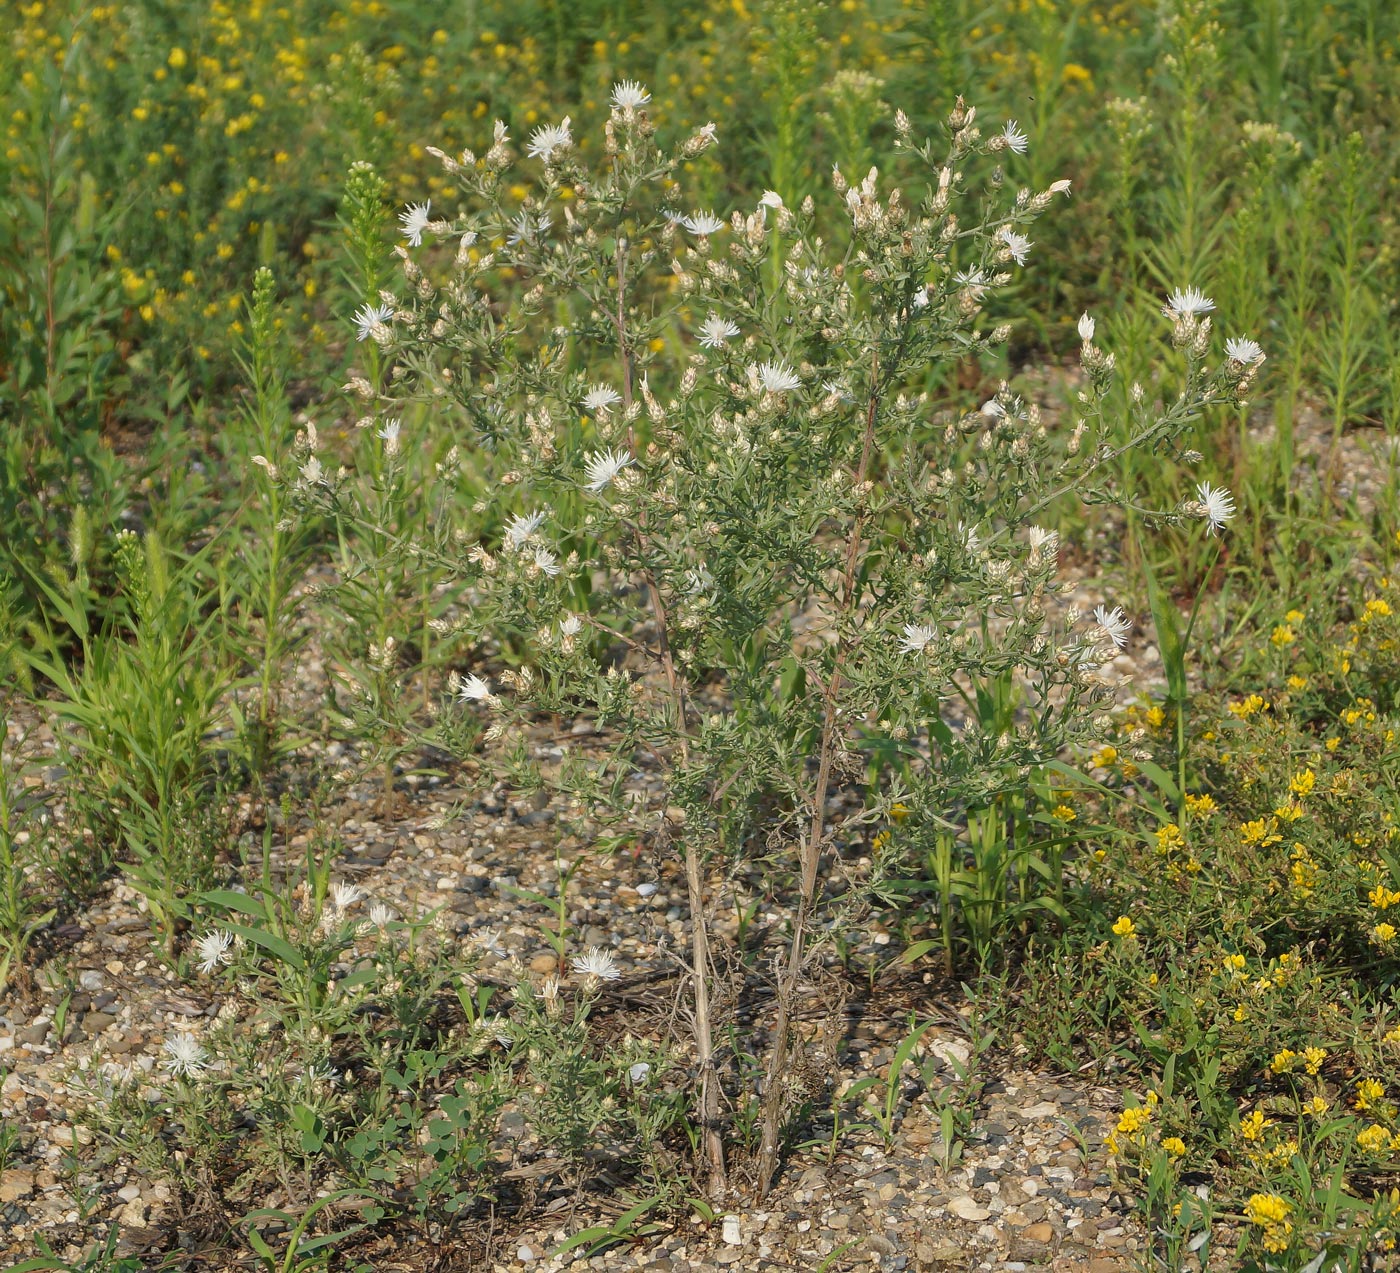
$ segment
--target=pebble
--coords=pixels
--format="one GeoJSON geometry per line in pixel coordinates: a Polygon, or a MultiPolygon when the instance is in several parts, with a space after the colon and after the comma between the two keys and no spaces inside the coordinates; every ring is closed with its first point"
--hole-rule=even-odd
{"type": "Polygon", "coordinates": [[[949,1212],[961,1219],[971,1222],[986,1220],[991,1214],[990,1209],[980,1204],[969,1195],[963,1195],[952,1199],[947,1205],[949,1212]]]}

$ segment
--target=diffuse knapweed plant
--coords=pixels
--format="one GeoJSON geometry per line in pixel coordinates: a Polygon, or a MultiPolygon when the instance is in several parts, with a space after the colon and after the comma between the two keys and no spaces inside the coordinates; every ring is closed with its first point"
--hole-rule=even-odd
{"type": "MultiPolygon", "coordinates": [[[[1258,359],[1210,360],[1210,302],[1189,289],[1168,302],[1174,345],[1185,354],[1185,383],[1165,408],[1133,393],[1131,428],[1111,433],[1099,413],[1115,360],[1095,345],[1093,320],[1080,321],[1085,382],[1072,418],[1055,430],[1005,384],[988,401],[942,410],[916,389],[931,366],[994,354],[1009,332],[986,318],[985,305],[1030,259],[1029,227],[1070,184],[1017,191],[1003,170],[1027,145],[1014,123],[984,137],[972,108],[957,104],[942,142],[918,142],[902,112],[893,120],[900,167],[917,193],[832,171],[843,216],[825,227],[811,197],[792,207],[772,190],[728,219],[686,205],[685,165],[717,141],[708,124],[668,151],[658,145],[642,87],[616,86],[599,171],[579,165],[569,119],[532,133],[522,175],[503,124],[484,154],[438,155],[461,189],[452,217],[418,204],[403,215],[402,287],[388,297],[377,348],[392,364],[386,377],[350,381],[365,410],[388,422],[418,397],[442,426],[470,436],[490,497],[399,548],[473,588],[467,632],[524,635],[529,662],[492,676],[482,667],[456,682],[462,710],[483,715],[497,741],[538,710],[592,712],[617,745],[606,757],[563,770],[605,812],[640,759],[660,765],[669,792],[654,836],[684,860],[690,903],[697,1121],[714,1187],[726,1179],[711,993],[713,908],[706,873],[719,855],[764,850],[795,895],[764,1084],[757,1186],[767,1190],[801,1085],[794,1080],[789,1023],[822,921],[821,892],[839,844],[858,842],[898,797],[916,820],[955,826],[955,810],[1096,730],[1095,705],[1109,695],[1098,669],[1129,626],[1119,611],[1054,626],[1046,602],[1056,590],[1056,538],[1035,521],[1061,495],[1106,503],[1124,446],[1170,449],[1200,412],[1246,394],[1258,359]],[[995,737],[973,726],[930,731],[953,688],[1013,672],[1024,690],[1024,711],[995,737]],[[904,779],[861,815],[832,818],[832,795],[866,768],[861,747],[883,737],[910,760],[904,779]]],[[[355,487],[334,480],[307,435],[285,472],[318,507],[344,506],[355,487]]],[[[1162,515],[1205,517],[1197,500],[1162,515]]]]}

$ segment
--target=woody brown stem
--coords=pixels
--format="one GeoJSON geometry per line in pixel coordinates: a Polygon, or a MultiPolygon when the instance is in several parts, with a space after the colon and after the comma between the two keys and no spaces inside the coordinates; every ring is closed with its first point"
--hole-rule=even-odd
{"type": "Polygon", "coordinates": [[[837,619],[837,645],[831,673],[823,689],[823,720],[810,825],[800,851],[800,895],[786,962],[777,992],[777,1014],[765,1080],[758,1176],[758,1197],[766,1196],[777,1168],[783,1120],[783,1079],[787,1070],[793,1005],[805,957],[805,933],[816,899],[821,848],[825,837],[825,809],[838,738],[838,701],[847,651],[840,634],[841,623],[853,612],[857,594],[856,575],[863,541],[866,516],[865,486],[873,456],[880,387],[879,353],[875,353],[871,388],[856,484],[861,507],[854,520],[847,548],[837,619]]]}
{"type": "MultiPolygon", "coordinates": [[[[701,853],[690,843],[684,852],[691,925],[691,965],[693,996],[693,1028],[699,1083],[696,1110],[712,1196],[719,1197],[727,1186],[723,1139],[720,1134],[718,1075],[714,1060],[710,991],[711,961],[701,853]]],[[[669,642],[668,611],[651,569],[643,571],[650,607],[658,628],[659,657],[666,679],[683,768],[689,765],[689,743],[685,687],[677,671],[669,642]]],[[[622,371],[624,411],[632,407],[632,359],[626,333],[626,245],[618,241],[616,311],[612,318],[617,334],[622,371]]],[[[639,515],[636,530],[640,556],[645,560],[647,543],[645,513],[639,515]]],[[[628,449],[635,458],[637,450],[636,431],[628,424],[628,449]]]]}

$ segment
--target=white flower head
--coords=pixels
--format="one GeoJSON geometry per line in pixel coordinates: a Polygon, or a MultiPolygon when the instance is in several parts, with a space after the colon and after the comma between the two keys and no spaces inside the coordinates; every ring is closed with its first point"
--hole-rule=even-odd
{"type": "Polygon", "coordinates": [[[724,228],[727,223],[709,211],[695,214],[681,218],[680,224],[697,236],[709,236],[724,228]]]}
{"type": "Polygon", "coordinates": [[[553,577],[559,575],[561,568],[555,554],[543,546],[539,546],[535,549],[533,560],[535,567],[548,576],[553,577]]]}
{"type": "Polygon", "coordinates": [[[729,340],[740,334],[740,330],[736,324],[711,312],[700,326],[700,345],[706,348],[720,348],[729,340]]]}
{"type": "Polygon", "coordinates": [[[606,416],[614,405],[622,401],[621,395],[609,386],[600,384],[593,387],[583,397],[582,404],[586,410],[596,415],[606,416]]]}
{"type": "Polygon", "coordinates": [[[161,1064],[173,1076],[194,1078],[207,1067],[208,1053],[195,1036],[188,1032],[180,1032],[163,1042],[162,1050],[167,1058],[161,1064]]]}
{"type": "Polygon", "coordinates": [[[354,319],[357,329],[357,341],[363,341],[371,336],[377,327],[386,324],[393,317],[394,311],[391,306],[384,304],[373,306],[366,304],[355,313],[354,319]]]}
{"type": "Polygon", "coordinates": [[[997,232],[995,237],[1003,243],[1017,265],[1025,265],[1029,249],[1034,245],[1030,239],[1006,226],[1002,226],[997,232]]]}
{"type": "Polygon", "coordinates": [[[766,189],[763,195],[759,202],[761,206],[774,209],[780,209],[784,207],[784,202],[782,198],[776,191],[766,189]]]}
{"type": "Polygon", "coordinates": [[[226,931],[210,931],[200,938],[196,944],[196,951],[199,957],[198,967],[202,973],[211,974],[218,965],[229,963],[229,951],[234,941],[233,935],[226,931]]]}
{"type": "Polygon", "coordinates": [[[648,104],[652,98],[650,94],[638,81],[623,81],[614,85],[611,96],[612,107],[621,111],[634,111],[648,104]]]}
{"type": "Polygon", "coordinates": [[[561,635],[566,638],[573,638],[582,630],[583,624],[581,617],[576,614],[568,613],[560,623],[561,635]]]}
{"type": "Polygon", "coordinates": [[[982,415],[991,419],[998,419],[1006,417],[1008,413],[1004,405],[994,398],[983,403],[979,410],[982,415]]]}
{"type": "Polygon", "coordinates": [[[540,509],[527,515],[515,514],[507,525],[503,537],[504,546],[510,551],[518,551],[546,520],[546,513],[540,509]]]}
{"type": "Polygon", "coordinates": [[[376,901],[370,906],[368,914],[370,922],[381,931],[397,918],[397,913],[392,907],[381,901],[376,901]]]}
{"type": "Polygon", "coordinates": [[[363,890],[356,885],[344,882],[336,882],[331,887],[331,898],[332,904],[337,912],[347,911],[366,896],[363,890]]]}
{"type": "Polygon", "coordinates": [[[1162,312],[1167,318],[1178,319],[1203,315],[1215,309],[1215,302],[1193,286],[1183,289],[1176,289],[1170,293],[1162,312]]]}
{"type": "Polygon", "coordinates": [[[764,362],[752,368],[751,372],[765,391],[771,393],[779,393],[798,390],[801,385],[800,378],[786,360],[764,362]]]}
{"type": "Polygon", "coordinates": [[[648,1081],[651,1070],[650,1064],[646,1062],[638,1062],[631,1065],[628,1070],[628,1080],[632,1087],[644,1086],[648,1081]]]}
{"type": "Polygon", "coordinates": [[[599,493],[611,484],[625,468],[633,463],[633,457],[623,450],[596,451],[587,456],[585,463],[586,489],[594,493],[599,493]]]}
{"type": "Polygon", "coordinates": [[[386,421],[377,432],[377,436],[385,442],[385,449],[390,455],[394,455],[399,449],[401,426],[401,421],[397,418],[386,421]]]}
{"type": "Polygon", "coordinates": [[[1227,357],[1237,363],[1247,366],[1262,362],[1266,356],[1261,346],[1250,338],[1240,337],[1227,339],[1225,346],[1227,357]]]}
{"type": "Polygon", "coordinates": [[[1080,316],[1077,326],[1078,333],[1083,343],[1088,344],[1092,342],[1095,334],[1096,323],[1094,318],[1086,312],[1080,316]]]}
{"type": "Polygon", "coordinates": [[[1020,131],[1016,120],[1009,120],[1004,126],[1000,134],[1007,149],[1019,155],[1024,155],[1028,148],[1028,136],[1020,131]]]}
{"type": "Polygon", "coordinates": [[[1227,488],[1214,487],[1208,482],[1202,482],[1196,487],[1197,497],[1203,509],[1203,515],[1209,523],[1210,532],[1216,535],[1236,515],[1235,501],[1227,488]]]}
{"type": "Polygon", "coordinates": [[[410,245],[416,247],[421,245],[423,233],[430,223],[431,200],[423,203],[409,205],[406,211],[400,214],[399,218],[403,233],[407,238],[410,245]]]}
{"type": "Polygon", "coordinates": [[[1058,535],[1056,531],[1033,525],[1028,529],[1028,540],[1032,549],[1048,555],[1056,552],[1058,547],[1058,535]]]}
{"type": "Polygon", "coordinates": [[[937,638],[937,631],[933,626],[909,623],[904,625],[900,646],[901,651],[905,653],[922,653],[937,638]]]}
{"type": "Polygon", "coordinates": [[[570,119],[566,116],[559,125],[547,125],[536,130],[532,135],[526,152],[529,157],[537,158],[548,164],[554,161],[556,153],[567,149],[573,144],[570,129],[570,119]]]}
{"type": "Polygon", "coordinates": [[[1119,649],[1126,647],[1128,635],[1134,625],[1127,618],[1120,607],[1114,607],[1111,611],[1101,604],[1093,611],[1093,617],[1103,634],[1119,649]]]}
{"type": "Polygon", "coordinates": [[[458,697],[464,701],[486,702],[492,697],[489,683],[473,673],[462,681],[458,691],[458,697]]]}
{"type": "Polygon", "coordinates": [[[576,975],[594,978],[601,981],[612,981],[620,978],[621,974],[611,953],[603,948],[595,946],[589,949],[585,955],[575,957],[572,964],[573,971],[576,975]]]}

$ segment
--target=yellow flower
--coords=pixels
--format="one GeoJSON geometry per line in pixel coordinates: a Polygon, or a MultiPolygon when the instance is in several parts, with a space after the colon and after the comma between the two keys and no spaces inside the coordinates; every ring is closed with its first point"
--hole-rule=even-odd
{"type": "Polygon", "coordinates": [[[1053,808],[1051,812],[1053,817],[1060,821],[1067,822],[1075,820],[1077,815],[1073,808],[1064,804],[1059,804],[1053,808]]]}
{"type": "Polygon", "coordinates": [[[1306,1072],[1309,1076],[1316,1077],[1328,1055],[1326,1048],[1312,1046],[1305,1049],[1303,1053],[1306,1072]]]}
{"type": "Polygon", "coordinates": [[[1326,740],[1325,745],[1326,748],[1330,753],[1336,750],[1340,742],[1340,737],[1331,737],[1326,740]]]}
{"type": "Polygon", "coordinates": [[[1279,1224],[1286,1221],[1292,1210],[1291,1205],[1283,1199],[1275,1195],[1255,1194],[1248,1199],[1245,1209],[1246,1215],[1250,1222],[1258,1225],[1279,1224]]]}
{"type": "Polygon", "coordinates": [[[1266,709],[1267,705],[1262,697],[1257,694],[1251,694],[1239,703],[1230,704],[1229,710],[1239,719],[1247,719],[1261,711],[1266,709]]]}
{"type": "Polygon", "coordinates": [[[1262,819],[1255,819],[1241,824],[1240,833],[1242,842],[1246,845],[1258,845],[1262,849],[1280,841],[1281,836],[1277,834],[1273,822],[1267,823],[1262,819]]]}
{"type": "Polygon", "coordinates": [[[1154,705],[1145,713],[1145,717],[1149,725],[1154,729],[1161,728],[1164,723],[1166,718],[1163,709],[1159,706],[1154,705]]]}
{"type": "Polygon", "coordinates": [[[892,819],[897,823],[902,823],[907,820],[911,812],[910,808],[901,802],[898,802],[891,807],[890,814],[892,819]]]}
{"type": "Polygon", "coordinates": [[[1296,609],[1290,609],[1285,616],[1285,622],[1292,625],[1300,624],[1304,621],[1305,615],[1300,611],[1296,609]]]}
{"type": "Polygon", "coordinates": [[[1167,1137],[1162,1139],[1161,1146],[1173,1159],[1178,1159],[1184,1156],[1186,1152],[1186,1147],[1183,1141],[1177,1137],[1167,1137]]]}
{"type": "Polygon", "coordinates": [[[1375,926],[1371,931],[1371,938],[1380,945],[1387,945],[1395,939],[1398,930],[1392,925],[1384,922],[1375,926]]]}
{"type": "Polygon", "coordinates": [[[1136,936],[1136,929],[1133,920],[1126,916],[1120,916],[1112,926],[1112,932],[1119,937],[1130,940],[1136,936]]]}
{"type": "Polygon", "coordinates": [[[1302,1106],[1302,1112],[1320,1118],[1329,1109],[1329,1104],[1325,1097],[1316,1095],[1302,1106]]]}
{"type": "Polygon", "coordinates": [[[173,68],[178,69],[183,68],[187,62],[187,55],[184,49],[178,46],[172,48],[169,53],[167,59],[168,65],[173,68]]]}
{"type": "Polygon", "coordinates": [[[1355,1101],[1355,1108],[1363,1111],[1371,1108],[1384,1097],[1384,1086],[1374,1079],[1364,1079],[1358,1086],[1355,1101]]]}
{"type": "Polygon", "coordinates": [[[1287,679],[1286,683],[1289,688],[1295,691],[1301,691],[1307,687],[1307,678],[1292,674],[1287,679]]]}
{"type": "Polygon", "coordinates": [[[1316,776],[1312,768],[1306,768],[1293,776],[1290,782],[1290,792],[1300,797],[1305,797],[1313,791],[1316,781],[1316,776]]]}
{"type": "Polygon", "coordinates": [[[1389,1145],[1390,1135],[1386,1128],[1379,1124],[1373,1123],[1356,1135],[1356,1144],[1364,1151],[1370,1153],[1380,1153],[1389,1145]]]}
{"type": "Polygon", "coordinates": [[[1296,634],[1290,626],[1280,625],[1274,628],[1270,638],[1271,642],[1277,647],[1281,647],[1292,644],[1296,639],[1296,634]]]}
{"type": "Polygon", "coordinates": [[[1288,1249],[1293,1227],[1287,1217],[1292,1213],[1291,1205],[1277,1195],[1265,1194],[1254,1194],[1246,1202],[1245,1215],[1249,1221],[1263,1229],[1263,1245],[1266,1251],[1278,1253],[1288,1249]]]}
{"type": "Polygon", "coordinates": [[[1187,794],[1185,800],[1188,811],[1194,815],[1207,816],[1216,811],[1218,807],[1212,797],[1208,794],[1195,795],[1187,794]]]}
{"type": "Polygon", "coordinates": [[[1378,885],[1368,893],[1369,902],[1376,910],[1383,910],[1400,903],[1400,891],[1395,891],[1388,889],[1383,885],[1378,885]]]}
{"type": "Polygon", "coordinates": [[[1116,1129],[1120,1133],[1130,1136],[1138,1132],[1149,1123],[1151,1116],[1151,1111],[1144,1107],[1134,1107],[1124,1109],[1119,1118],[1116,1129]]]}
{"type": "Polygon", "coordinates": [[[1275,1055],[1270,1064],[1269,1069],[1276,1074],[1282,1074],[1290,1072],[1295,1068],[1299,1058],[1298,1054],[1290,1049],[1283,1049],[1275,1055]]]}
{"type": "Polygon", "coordinates": [[[1160,853],[1167,854],[1177,849],[1184,847],[1185,841],[1179,827],[1174,823],[1167,823],[1156,831],[1157,848],[1160,853]]]}
{"type": "Polygon", "coordinates": [[[1112,766],[1116,761],[1118,757],[1117,749],[1110,745],[1106,745],[1095,752],[1091,759],[1091,767],[1098,768],[1107,768],[1112,766]]]}

